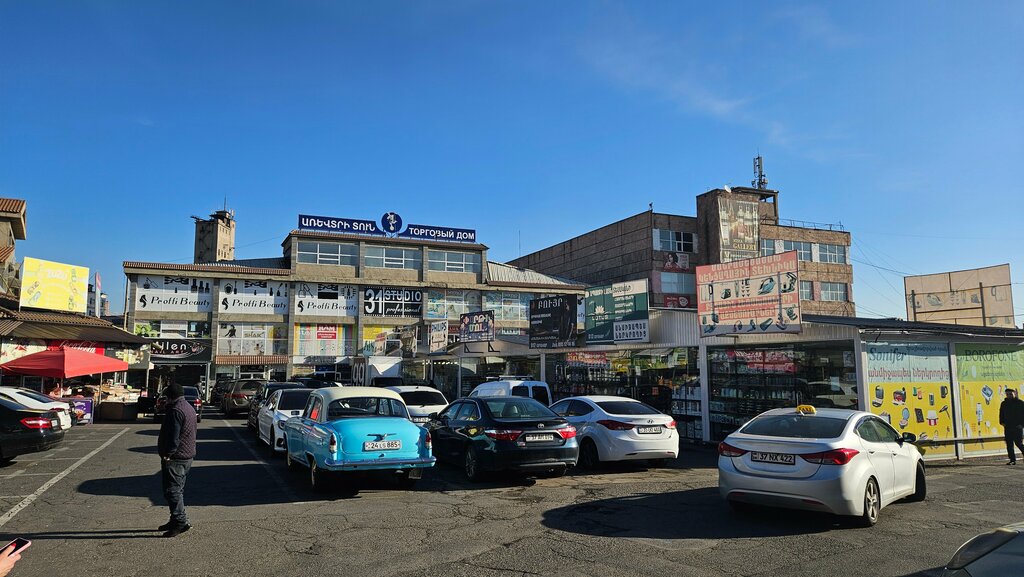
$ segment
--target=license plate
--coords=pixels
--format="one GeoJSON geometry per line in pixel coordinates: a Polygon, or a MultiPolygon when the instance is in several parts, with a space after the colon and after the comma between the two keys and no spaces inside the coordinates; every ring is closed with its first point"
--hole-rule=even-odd
{"type": "Polygon", "coordinates": [[[661,426],[639,426],[636,431],[640,434],[659,434],[663,431],[661,426]]]}
{"type": "Polygon", "coordinates": [[[364,451],[393,450],[401,449],[401,440],[395,440],[393,441],[386,441],[364,442],[364,451]]]}
{"type": "Polygon", "coordinates": [[[789,454],[783,454],[759,452],[751,452],[751,460],[754,462],[758,462],[789,465],[795,465],[795,455],[789,454]]]}
{"type": "Polygon", "coordinates": [[[553,440],[553,435],[549,434],[527,434],[525,437],[525,441],[530,442],[538,442],[549,441],[553,440]]]}
{"type": "Polygon", "coordinates": [[[59,420],[51,420],[51,427],[57,429],[55,428],[59,428],[59,420]]]}

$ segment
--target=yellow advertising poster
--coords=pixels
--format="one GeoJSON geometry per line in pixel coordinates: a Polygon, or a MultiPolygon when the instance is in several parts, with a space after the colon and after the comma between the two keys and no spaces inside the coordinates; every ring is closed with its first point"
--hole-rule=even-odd
{"type": "Polygon", "coordinates": [[[60,311],[86,313],[89,268],[25,257],[22,270],[22,287],[19,305],[25,307],[47,309],[60,311]]]}
{"type": "Polygon", "coordinates": [[[910,432],[917,436],[919,450],[928,457],[954,456],[955,450],[953,443],[940,443],[954,438],[956,434],[953,417],[953,405],[948,348],[945,343],[910,342],[893,343],[877,342],[867,346],[867,380],[870,411],[887,421],[900,432],[910,432]]]}
{"type": "Polygon", "coordinates": [[[958,378],[960,391],[962,426],[961,436],[966,439],[964,449],[966,454],[1004,453],[1003,429],[998,423],[999,409],[1007,388],[1014,388],[1020,393],[1024,393],[1024,347],[1009,345],[975,344],[956,344],[958,378]]]}

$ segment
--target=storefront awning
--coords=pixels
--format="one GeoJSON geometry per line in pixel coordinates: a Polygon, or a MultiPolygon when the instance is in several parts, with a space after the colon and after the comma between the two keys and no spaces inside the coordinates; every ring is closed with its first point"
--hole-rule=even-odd
{"type": "Polygon", "coordinates": [[[4,336],[34,339],[57,340],[89,341],[109,343],[136,344],[147,344],[148,340],[112,326],[84,326],[68,324],[57,324],[16,321],[6,321],[0,332],[4,336]]]}

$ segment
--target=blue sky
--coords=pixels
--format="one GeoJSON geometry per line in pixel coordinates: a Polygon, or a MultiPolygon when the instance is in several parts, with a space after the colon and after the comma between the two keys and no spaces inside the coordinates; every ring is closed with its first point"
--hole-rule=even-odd
{"type": "MultiPolygon", "coordinates": [[[[123,300],[122,260],[191,262],[194,215],[206,215],[226,202],[238,215],[237,257],[279,256],[281,241],[301,213],[373,219],[393,209],[410,222],[477,229],[493,261],[512,257],[535,250],[644,210],[695,215],[695,195],[724,184],[749,185],[752,158],[760,151],[784,218],[842,224],[854,234],[855,300],[863,316],[904,316],[901,273],[919,274],[1009,262],[1021,280],[1024,145],[1024,3],[796,3],[564,2],[5,2],[0,4],[0,195],[28,199],[28,240],[19,244],[18,254],[91,266],[102,273],[116,311],[123,300]]],[[[1015,290],[1018,321],[1024,323],[1024,291],[1015,290]]]]}

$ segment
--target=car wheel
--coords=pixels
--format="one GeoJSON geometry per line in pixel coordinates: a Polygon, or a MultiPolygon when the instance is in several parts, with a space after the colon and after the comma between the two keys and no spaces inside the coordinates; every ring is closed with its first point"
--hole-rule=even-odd
{"type": "Polygon", "coordinates": [[[927,490],[925,472],[924,466],[919,463],[916,468],[915,492],[907,498],[908,501],[915,502],[920,502],[925,500],[927,495],[927,490]]]}
{"type": "Polygon", "coordinates": [[[464,472],[467,479],[471,482],[479,482],[482,478],[482,471],[480,470],[477,452],[475,448],[471,446],[466,450],[464,458],[464,472]]]}
{"type": "Polygon", "coordinates": [[[314,458],[309,457],[309,477],[311,489],[318,492],[325,490],[327,483],[327,474],[320,470],[314,458]]]}
{"type": "Polygon", "coordinates": [[[295,463],[291,457],[289,450],[288,451],[287,437],[285,437],[285,452],[286,470],[293,472],[297,472],[299,468],[299,465],[295,463]]]}
{"type": "Polygon", "coordinates": [[[863,514],[858,518],[858,524],[863,527],[870,527],[876,524],[880,515],[881,503],[881,498],[878,483],[872,476],[867,482],[864,494],[863,514]]]}
{"type": "Polygon", "coordinates": [[[416,483],[419,479],[411,477],[409,471],[405,471],[397,474],[396,477],[397,483],[399,487],[406,490],[410,490],[415,487],[416,483]]]}
{"type": "Polygon", "coordinates": [[[648,460],[648,465],[649,463],[650,468],[664,468],[668,466],[670,459],[666,458],[662,458],[658,459],[652,459],[648,460]]]}
{"type": "Polygon", "coordinates": [[[598,451],[595,442],[589,438],[584,440],[580,449],[579,462],[579,467],[586,469],[595,469],[599,467],[601,463],[598,451]]]}
{"type": "Polygon", "coordinates": [[[202,417],[201,415],[197,415],[197,423],[201,423],[202,421],[202,417]]]}
{"type": "Polygon", "coordinates": [[[275,430],[272,426],[269,433],[269,439],[267,444],[268,448],[269,457],[273,459],[276,455],[275,446],[275,430]]]}

